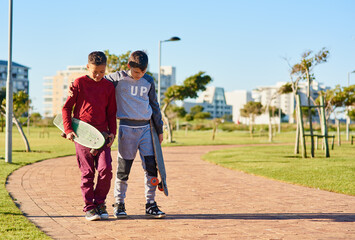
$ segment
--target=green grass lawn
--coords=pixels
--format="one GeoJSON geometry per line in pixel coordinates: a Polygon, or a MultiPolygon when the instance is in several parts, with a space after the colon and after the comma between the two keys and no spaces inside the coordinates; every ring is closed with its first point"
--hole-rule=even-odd
{"type": "MultiPolygon", "coordinates": [[[[25,146],[16,128],[13,128],[13,144],[12,163],[5,163],[4,159],[5,157],[5,132],[0,133],[0,197],[0,239],[50,239],[23,216],[20,210],[16,207],[5,188],[5,183],[8,175],[15,170],[27,164],[46,159],[75,154],[75,150],[72,143],[63,139],[59,135],[59,131],[53,128],[47,129],[49,136],[46,134],[41,139],[39,136],[42,129],[38,128],[30,128],[30,135],[27,136],[29,141],[32,152],[28,153],[24,152],[25,146]]],[[[27,135],[26,127],[24,130],[27,135]]]]}
{"type": "MultiPolygon", "coordinates": [[[[351,195],[355,195],[355,163],[354,158],[355,150],[355,146],[348,143],[343,143],[341,147],[335,146],[335,150],[330,150],[330,158],[325,158],[323,150],[316,150],[315,154],[315,158],[307,158],[305,159],[300,156],[293,155],[294,146],[260,146],[236,148],[211,152],[202,157],[206,160],[231,169],[240,170],[244,172],[295,184],[346,194],[351,195]]],[[[308,156],[310,150],[308,147],[308,156]]]]}
{"type": "MultiPolygon", "coordinates": [[[[217,131],[216,135],[214,140],[212,140],[212,130],[200,131],[187,131],[181,130],[179,131],[174,131],[173,135],[173,139],[174,143],[164,143],[163,146],[177,146],[200,145],[220,145],[243,144],[254,144],[258,143],[263,144],[268,143],[268,137],[264,132],[262,136],[257,132],[252,139],[249,134],[249,132],[245,131],[231,132],[221,131],[217,131]]],[[[294,142],[294,132],[287,132],[282,134],[278,134],[277,133],[272,142],[277,143],[294,142]]],[[[166,132],[165,135],[166,138],[166,132]]]]}
{"type": "MultiPolygon", "coordinates": [[[[335,146],[335,150],[331,150],[331,159],[323,158],[323,152],[319,150],[316,153],[317,158],[311,159],[303,159],[298,156],[293,155],[293,146],[265,146],[237,148],[209,153],[204,158],[210,161],[214,160],[218,164],[231,168],[288,182],[354,195],[354,177],[355,169],[353,158],[355,151],[355,146],[346,143],[339,147],[335,146]]],[[[46,159],[75,154],[74,144],[60,137],[60,131],[54,127],[45,129],[44,136],[40,137],[43,128],[30,128],[29,140],[32,152],[28,153],[24,152],[25,146],[16,128],[13,128],[13,145],[12,164],[5,163],[5,133],[0,131],[0,239],[50,239],[25,218],[13,202],[5,188],[6,179],[11,172],[25,165],[46,159]]],[[[174,133],[174,143],[164,143],[163,146],[227,144],[268,144],[268,138],[257,133],[252,140],[247,132],[228,132],[218,131],[213,142],[212,137],[212,131],[187,131],[181,130],[174,133]]],[[[275,135],[274,143],[294,143],[294,136],[293,131],[275,135]]],[[[112,148],[117,150],[117,140],[112,148]]],[[[27,135],[27,128],[23,129],[27,135]]]]}

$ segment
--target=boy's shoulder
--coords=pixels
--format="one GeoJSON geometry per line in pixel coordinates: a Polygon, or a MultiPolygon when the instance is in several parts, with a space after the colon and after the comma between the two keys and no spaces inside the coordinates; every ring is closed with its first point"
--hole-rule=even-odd
{"type": "Polygon", "coordinates": [[[88,79],[87,75],[82,75],[84,76],[81,76],[75,79],[73,83],[74,85],[78,85],[80,83],[84,82],[88,79]]]}
{"type": "Polygon", "coordinates": [[[124,70],[120,70],[122,71],[118,71],[105,75],[105,77],[104,78],[112,82],[116,82],[121,80],[127,77],[128,77],[128,75],[126,71],[124,70]]]}
{"type": "Polygon", "coordinates": [[[122,70],[118,71],[117,72],[116,70],[115,75],[116,73],[119,78],[124,78],[129,76],[127,72],[128,71],[122,70]]]}
{"type": "Polygon", "coordinates": [[[104,77],[101,81],[102,85],[103,85],[108,88],[114,88],[114,86],[111,81],[110,81],[104,77]]]}
{"type": "Polygon", "coordinates": [[[144,79],[148,81],[148,82],[152,84],[153,82],[154,84],[154,78],[148,74],[146,72],[143,77],[144,79]]]}

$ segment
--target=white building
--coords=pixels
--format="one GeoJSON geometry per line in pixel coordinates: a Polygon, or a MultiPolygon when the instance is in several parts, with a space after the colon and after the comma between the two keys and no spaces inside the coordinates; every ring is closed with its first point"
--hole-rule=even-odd
{"type": "Polygon", "coordinates": [[[43,92],[44,90],[44,117],[52,117],[61,112],[63,106],[68,96],[68,88],[71,82],[72,82],[79,77],[87,74],[86,66],[67,66],[67,70],[57,71],[57,74],[54,76],[50,76],[44,77],[44,84],[43,82],[44,87],[43,92]]]}
{"type": "Polygon", "coordinates": [[[203,110],[204,112],[208,112],[210,113],[212,118],[220,118],[227,115],[233,115],[232,106],[227,104],[224,89],[220,87],[207,87],[207,88],[197,99],[195,103],[187,102],[183,102],[183,106],[187,112],[190,112],[191,107],[195,106],[196,105],[200,105],[204,108],[203,110]]]}
{"type": "MultiPolygon", "coordinates": [[[[13,92],[23,91],[28,94],[29,94],[29,85],[28,70],[31,68],[22,65],[15,62],[12,62],[12,69],[11,69],[13,88],[13,92]]],[[[8,62],[3,60],[0,60],[0,89],[2,88],[6,88],[7,76],[7,72],[8,62]]]]}
{"type": "MultiPolygon", "coordinates": [[[[266,86],[258,87],[252,91],[252,95],[253,101],[257,102],[261,102],[262,105],[265,106],[271,101],[270,105],[281,109],[286,116],[287,114],[288,122],[292,123],[295,122],[294,116],[294,112],[296,104],[295,101],[295,97],[293,93],[284,94],[280,95],[275,94],[281,86],[285,85],[287,82],[279,82],[274,86],[266,86]]],[[[319,96],[319,91],[325,91],[330,88],[316,81],[312,81],[310,90],[312,98],[315,99],[319,96]]],[[[308,86],[307,82],[299,82],[299,87],[298,91],[301,98],[301,105],[307,105],[307,98],[308,86]]],[[[256,118],[255,123],[260,124],[264,124],[268,123],[268,115],[264,114],[256,118]]],[[[275,121],[279,121],[277,118],[275,121]]]]}
{"type": "Polygon", "coordinates": [[[244,118],[240,116],[240,109],[242,109],[247,102],[252,101],[253,101],[251,94],[251,92],[244,90],[236,90],[234,91],[225,93],[226,98],[226,102],[227,104],[232,106],[233,123],[234,122],[238,124],[241,123],[247,124],[247,120],[244,118]]]}
{"type": "MultiPolygon", "coordinates": [[[[176,68],[172,66],[161,66],[160,71],[161,71],[160,74],[161,74],[160,78],[161,84],[160,82],[161,92],[160,90],[161,96],[161,100],[164,99],[164,94],[169,87],[176,84],[176,68]]],[[[158,73],[153,73],[153,75],[156,81],[155,84],[157,90],[158,84],[158,73]]]]}

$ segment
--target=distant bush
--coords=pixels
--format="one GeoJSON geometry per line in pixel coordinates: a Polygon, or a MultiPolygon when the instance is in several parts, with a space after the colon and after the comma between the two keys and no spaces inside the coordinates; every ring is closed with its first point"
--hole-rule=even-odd
{"type": "Polygon", "coordinates": [[[211,130],[212,128],[212,127],[205,124],[196,124],[192,126],[192,130],[197,130],[195,131],[202,130],[211,130]]]}
{"type": "Polygon", "coordinates": [[[230,132],[235,131],[247,131],[249,130],[249,126],[244,124],[237,124],[228,122],[226,123],[220,124],[218,128],[224,131],[230,132]]]}
{"type": "Polygon", "coordinates": [[[185,116],[185,120],[188,121],[192,121],[193,120],[193,116],[190,114],[186,114],[185,116]]]}
{"type": "Polygon", "coordinates": [[[208,112],[199,112],[194,115],[194,119],[204,119],[212,117],[210,116],[212,115],[208,112]]]}

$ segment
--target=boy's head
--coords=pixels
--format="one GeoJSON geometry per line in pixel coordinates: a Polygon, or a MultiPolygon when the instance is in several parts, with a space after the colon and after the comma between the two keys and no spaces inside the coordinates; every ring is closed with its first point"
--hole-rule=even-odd
{"type": "Polygon", "coordinates": [[[88,61],[87,68],[89,72],[88,76],[92,79],[97,82],[101,81],[105,74],[107,59],[104,53],[99,51],[93,51],[95,52],[91,52],[88,56],[88,61]]]}
{"type": "Polygon", "coordinates": [[[131,74],[133,79],[138,80],[143,77],[147,69],[148,65],[148,57],[146,53],[142,51],[136,51],[132,53],[131,54],[128,61],[128,66],[130,69],[131,74]]]}

